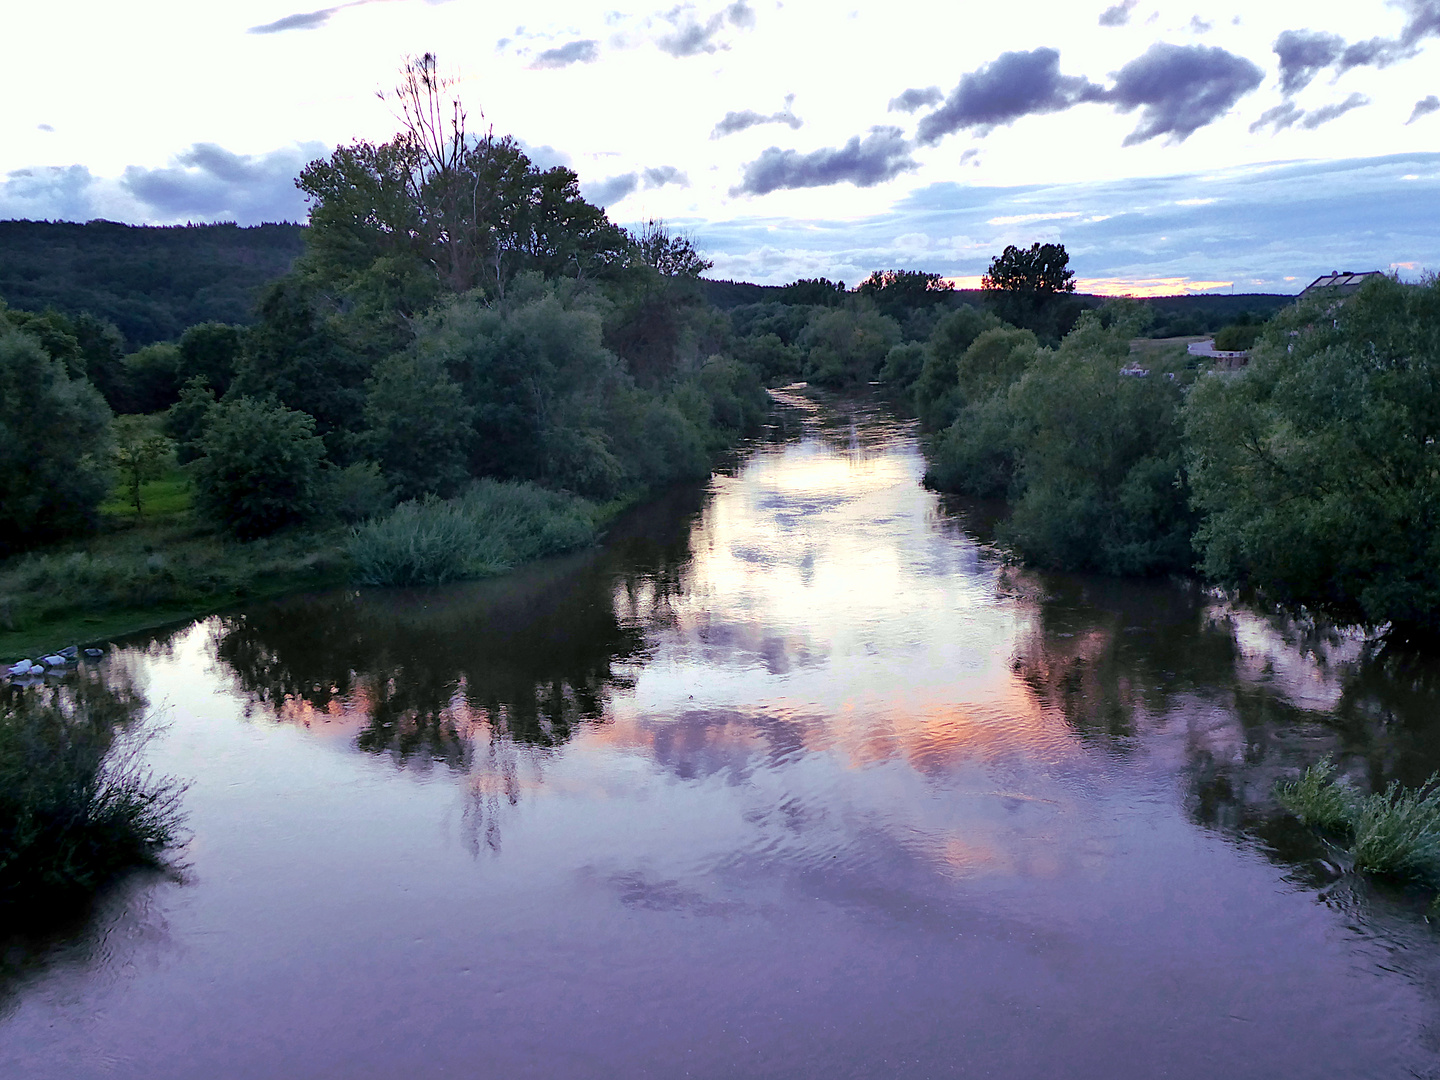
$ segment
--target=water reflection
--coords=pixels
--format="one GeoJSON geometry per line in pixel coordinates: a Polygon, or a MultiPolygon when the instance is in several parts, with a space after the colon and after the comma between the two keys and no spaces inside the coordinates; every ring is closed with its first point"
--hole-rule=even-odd
{"type": "Polygon", "coordinates": [[[911,428],[864,401],[818,401],[788,392],[769,437],[700,491],[682,491],[619,522],[607,547],[491,582],[415,592],[344,592],[272,602],[202,624],[146,656],[153,680],[178,700],[182,749],[197,761],[198,879],[161,904],[182,947],[158,974],[120,955],[95,959],[112,983],[76,974],[68,1007],[29,994],[9,1025],[22,1075],[86,1075],[64,1022],[82,1012],[97,1043],[133,1053],[116,1075],[448,1075],[484,1069],[497,1075],[1361,1076],[1435,1073],[1427,1026],[1440,998],[1439,948],[1422,914],[1427,898],[1359,881],[1273,804],[1272,783],[1329,752],[1364,786],[1425,775],[1439,760],[1440,679],[1433,664],[1375,652],[1364,641],[1225,604],[1193,586],[1031,574],[1010,565],[982,538],[986,509],[943,503],[919,484],[925,466],[911,428]]]}

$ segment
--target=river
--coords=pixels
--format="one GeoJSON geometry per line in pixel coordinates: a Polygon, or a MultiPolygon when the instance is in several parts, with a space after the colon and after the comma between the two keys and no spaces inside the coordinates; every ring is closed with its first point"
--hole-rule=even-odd
{"type": "Polygon", "coordinates": [[[1440,937],[1425,916],[1431,894],[1363,880],[1273,803],[1273,782],[1330,753],[1363,784],[1420,780],[1440,764],[1440,682],[1432,668],[1378,655],[1363,642],[1230,605],[1189,585],[1041,575],[1008,566],[984,540],[984,515],[927,493],[914,430],[873,404],[813,399],[784,393],[773,431],[701,490],[679,491],[621,521],[604,547],[488,582],[404,592],[346,590],[262,604],[117,646],[106,662],[137,680],[149,701],[152,767],[186,781],[187,842],[177,874],[134,876],[106,894],[81,925],[9,951],[0,974],[0,1077],[168,1078],[713,1077],[1287,1078],[1439,1076],[1440,937]]]}

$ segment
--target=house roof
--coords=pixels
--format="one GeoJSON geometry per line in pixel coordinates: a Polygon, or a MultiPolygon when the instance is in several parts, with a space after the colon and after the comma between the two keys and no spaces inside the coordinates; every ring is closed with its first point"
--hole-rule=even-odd
{"type": "Polygon", "coordinates": [[[1384,276],[1382,271],[1372,271],[1360,273],[1333,271],[1329,274],[1319,277],[1302,291],[1302,296],[1321,290],[1333,290],[1348,294],[1357,290],[1369,279],[1384,276]]]}

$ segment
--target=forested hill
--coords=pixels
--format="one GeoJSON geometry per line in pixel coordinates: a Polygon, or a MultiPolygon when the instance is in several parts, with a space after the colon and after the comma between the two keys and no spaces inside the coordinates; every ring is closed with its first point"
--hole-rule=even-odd
{"type": "Polygon", "coordinates": [[[161,340],[175,340],[187,327],[203,322],[250,323],[258,287],[285,274],[303,248],[304,226],[293,224],[268,224],[243,228],[230,223],[163,227],[130,226],[101,220],[87,223],[0,221],[0,298],[11,307],[37,311],[51,306],[71,316],[86,312],[115,323],[132,349],[161,340]]]}

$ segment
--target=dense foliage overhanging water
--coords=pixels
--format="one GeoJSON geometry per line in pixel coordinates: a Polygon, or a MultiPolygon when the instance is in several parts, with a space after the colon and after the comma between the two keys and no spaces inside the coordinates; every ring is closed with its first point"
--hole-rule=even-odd
{"type": "Polygon", "coordinates": [[[632,515],[602,549],[489,583],[407,593],[348,591],[289,600],[207,620],[111,656],[143,683],[163,732],[150,744],[155,768],[185,778],[190,841],[179,878],[135,877],[106,897],[86,923],[44,946],[11,949],[0,988],[0,1075],[34,1077],[823,1076],[1306,1077],[1440,1075],[1431,1023],[1440,1002],[1440,943],[1424,916],[1429,894],[1368,883],[1273,804],[1273,782],[1332,752],[1362,785],[1422,778],[1440,763],[1440,682],[1432,668],[1372,656],[1360,641],[1309,634],[1178,585],[1035,576],[1008,568],[918,482],[924,467],[911,429],[868,407],[789,396],[772,435],[729,474],[632,515]]]}

